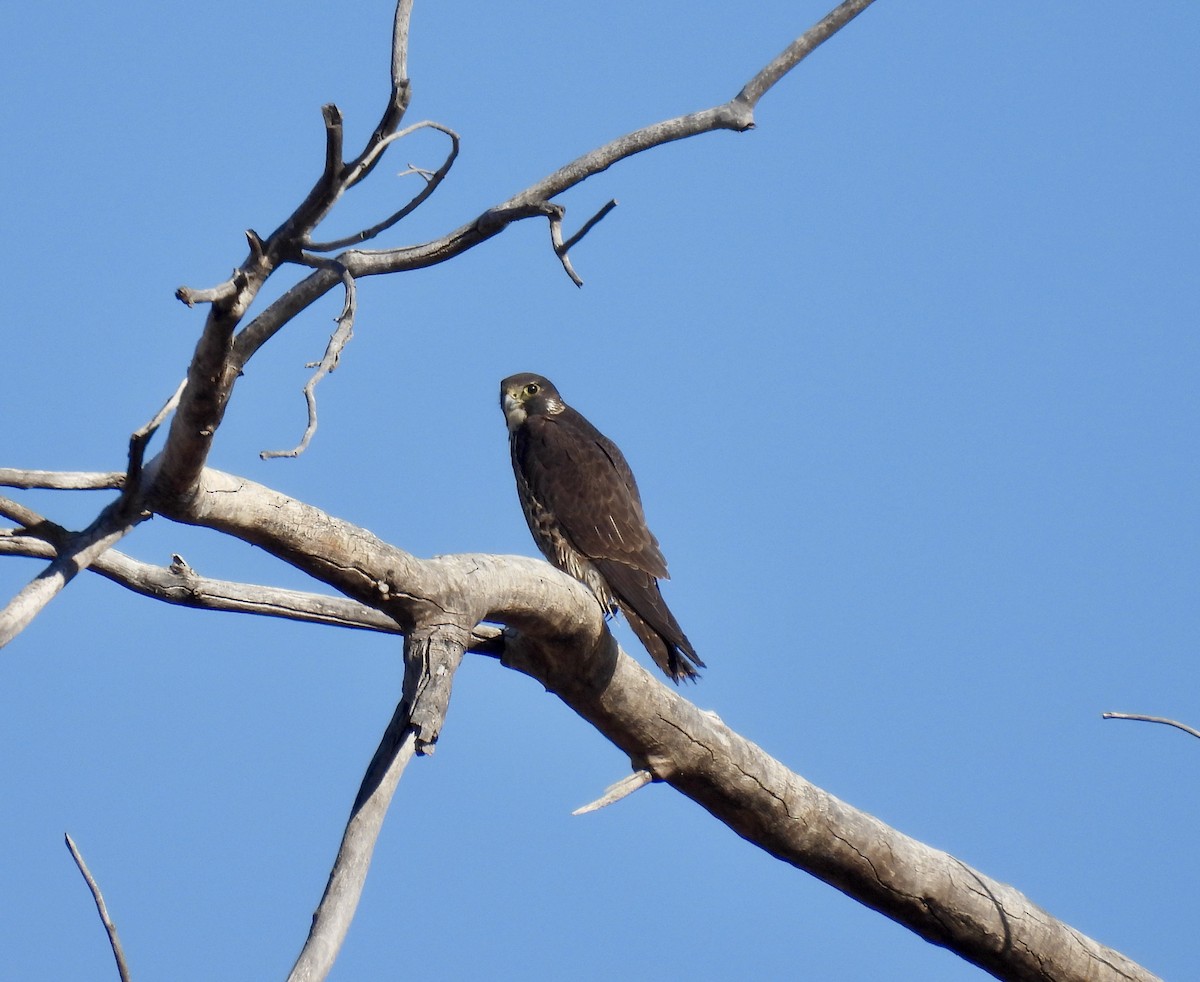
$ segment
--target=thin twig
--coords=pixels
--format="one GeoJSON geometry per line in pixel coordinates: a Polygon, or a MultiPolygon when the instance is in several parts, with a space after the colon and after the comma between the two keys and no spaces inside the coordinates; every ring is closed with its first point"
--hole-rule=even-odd
{"type": "MultiPolygon", "coordinates": [[[[435,171],[431,172],[410,167],[408,172],[418,173],[426,180],[423,189],[401,208],[379,223],[347,236],[323,242],[312,242],[307,236],[301,244],[303,249],[313,252],[327,252],[363,243],[392,227],[410,214],[434,193],[449,172],[458,155],[461,141],[457,133],[441,124],[428,120],[416,124],[382,139],[366,152],[370,157],[368,166],[373,167],[376,160],[391,143],[419,129],[432,128],[445,134],[451,139],[451,147],[441,166],[435,171]]],[[[355,176],[347,181],[347,188],[362,178],[355,176]]]]}
{"type": "Polygon", "coordinates": [[[318,421],[315,388],[324,377],[336,369],[342,352],[353,336],[353,326],[357,305],[357,295],[354,279],[343,269],[342,278],[346,293],[343,308],[337,319],[337,327],[331,336],[322,360],[307,367],[317,368],[303,388],[307,409],[307,424],[300,442],[290,450],[266,450],[259,453],[262,459],[297,456],[305,451],[317,429],[318,421]]]}
{"type": "Polygon", "coordinates": [[[65,842],[92,895],[115,958],[121,982],[130,982],[131,977],[125,956],[116,927],[109,914],[103,896],[97,883],[91,873],[70,834],[65,834],[65,842]]]}
{"type": "MultiPolygon", "coordinates": [[[[753,108],[759,98],[791,68],[868,6],[871,0],[848,0],[790,45],[782,55],[752,78],[735,98],[722,105],[655,123],[617,138],[573,160],[499,204],[443,236],[418,245],[386,250],[351,250],[336,257],[357,277],[430,267],[448,261],[502,232],[510,223],[546,213],[532,203],[545,202],[631,156],[673,141],[723,129],[741,132],[754,127],[753,108]]],[[[291,319],[338,284],[338,278],[327,269],[319,268],[273,303],[242,330],[234,341],[236,365],[242,366],[291,319]]],[[[401,0],[396,12],[397,38],[403,36],[403,45],[393,45],[393,79],[406,78],[404,55],[407,42],[407,19],[411,2],[401,0]]]]}
{"type": "Polygon", "coordinates": [[[1168,725],[1179,729],[1195,737],[1200,738],[1200,731],[1190,726],[1168,718],[1139,714],[1131,714],[1116,712],[1104,712],[1101,717],[1105,719],[1122,719],[1158,723],[1168,725]]]}
{"type": "Polygon", "coordinates": [[[735,99],[747,105],[752,111],[764,93],[824,42],[867,8],[874,0],[846,0],[837,7],[790,45],[750,80],[735,99]]]}
{"type": "Polygon", "coordinates": [[[150,439],[170,414],[177,408],[187,383],[186,376],[180,383],[173,394],[150,420],[137,430],[132,433],[129,442],[127,471],[122,486],[132,487],[140,476],[146,447],[150,439]]]}
{"type": "Polygon", "coordinates": [[[15,596],[0,612],[0,649],[17,636],[74,577],[80,570],[85,569],[101,555],[148,516],[144,514],[129,514],[125,502],[120,499],[105,508],[89,528],[71,537],[58,556],[15,596]]]}
{"type": "Polygon", "coordinates": [[[583,282],[575,270],[569,256],[569,250],[578,242],[618,204],[613,198],[594,215],[572,236],[564,241],[562,233],[562,223],[565,213],[561,206],[549,206],[555,209],[549,213],[552,247],[568,275],[577,287],[583,287],[583,282]]]}
{"type": "Polygon", "coordinates": [[[608,215],[618,204],[617,199],[610,199],[598,212],[585,222],[578,231],[564,242],[563,249],[568,251],[583,238],[591,229],[608,215]]]}
{"type": "Polygon", "coordinates": [[[381,157],[373,152],[373,146],[397,130],[407,110],[411,97],[411,86],[407,71],[407,50],[412,7],[412,0],[398,0],[394,17],[392,43],[391,72],[391,84],[388,102],[379,123],[368,140],[363,152],[345,171],[350,177],[343,182],[342,191],[346,190],[368,177],[381,157]],[[366,161],[366,166],[358,166],[366,161]]]}

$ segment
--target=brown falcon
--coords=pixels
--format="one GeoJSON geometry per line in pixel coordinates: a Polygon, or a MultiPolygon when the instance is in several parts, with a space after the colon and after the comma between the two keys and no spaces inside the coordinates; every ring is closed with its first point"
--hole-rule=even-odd
{"type": "Polygon", "coordinates": [[[697,677],[696,667],[705,667],[662,598],[657,579],[669,578],[666,563],[655,537],[648,529],[635,479],[621,451],[579,413],[566,404],[550,381],[536,374],[522,373],[502,380],[501,401],[509,432],[511,455],[520,502],[535,542],[551,563],[587,585],[608,613],[620,609],[658,666],[674,681],[697,677]]]}

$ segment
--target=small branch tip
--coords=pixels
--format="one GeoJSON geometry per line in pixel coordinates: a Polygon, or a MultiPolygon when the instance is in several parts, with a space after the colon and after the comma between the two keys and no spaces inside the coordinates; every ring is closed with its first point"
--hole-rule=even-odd
{"type": "Polygon", "coordinates": [[[573,811],[572,815],[577,816],[589,813],[614,803],[630,795],[653,781],[653,776],[649,770],[640,769],[608,787],[603,795],[594,801],[573,811]]]}

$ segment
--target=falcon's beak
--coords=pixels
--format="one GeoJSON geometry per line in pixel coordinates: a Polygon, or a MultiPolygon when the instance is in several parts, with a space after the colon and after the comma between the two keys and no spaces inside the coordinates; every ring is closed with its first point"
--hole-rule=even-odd
{"type": "Polygon", "coordinates": [[[505,391],[502,398],[502,406],[509,431],[515,430],[525,421],[527,414],[524,405],[512,391],[505,391]]]}

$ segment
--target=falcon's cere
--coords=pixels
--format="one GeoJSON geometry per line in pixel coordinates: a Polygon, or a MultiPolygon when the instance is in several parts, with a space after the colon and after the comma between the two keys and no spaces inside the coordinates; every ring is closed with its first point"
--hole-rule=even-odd
{"type": "Polygon", "coordinates": [[[621,451],[580,414],[565,403],[552,383],[541,376],[524,372],[502,380],[500,401],[508,426],[512,462],[521,506],[536,544],[551,563],[587,585],[608,612],[620,609],[658,666],[674,681],[697,677],[696,667],[705,667],[662,598],[657,581],[668,576],[666,563],[656,539],[647,527],[635,479],[621,451]]]}

